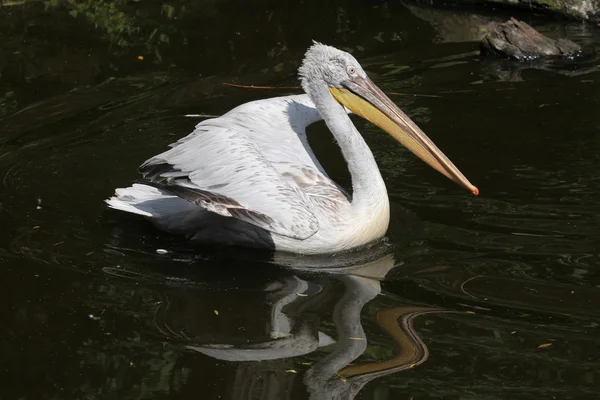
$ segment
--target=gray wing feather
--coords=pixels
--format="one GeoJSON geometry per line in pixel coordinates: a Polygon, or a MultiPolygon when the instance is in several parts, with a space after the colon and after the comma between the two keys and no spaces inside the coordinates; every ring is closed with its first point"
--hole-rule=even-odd
{"type": "Polygon", "coordinates": [[[284,236],[300,239],[306,239],[318,231],[319,225],[313,209],[314,205],[310,198],[292,181],[281,174],[276,165],[282,161],[307,165],[312,169],[321,170],[312,153],[306,149],[304,127],[321,118],[314,108],[306,105],[307,97],[295,96],[247,103],[218,118],[204,121],[197,126],[194,132],[173,145],[172,149],[149,160],[140,167],[140,171],[148,182],[220,215],[236,218],[284,236]]]}

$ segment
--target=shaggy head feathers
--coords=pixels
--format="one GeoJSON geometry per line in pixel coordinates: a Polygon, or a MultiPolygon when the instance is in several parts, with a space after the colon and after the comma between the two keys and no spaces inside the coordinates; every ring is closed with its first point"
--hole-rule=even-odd
{"type": "Polygon", "coordinates": [[[365,77],[366,75],[364,71],[356,59],[348,53],[333,47],[321,44],[313,41],[313,45],[307,50],[301,66],[299,69],[299,75],[304,91],[310,94],[315,85],[319,85],[323,84],[332,87],[341,88],[343,82],[355,76],[365,77]]]}

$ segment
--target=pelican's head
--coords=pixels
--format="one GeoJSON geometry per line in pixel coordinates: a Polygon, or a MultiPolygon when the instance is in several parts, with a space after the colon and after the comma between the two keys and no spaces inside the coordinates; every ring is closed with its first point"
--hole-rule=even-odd
{"type": "Polygon", "coordinates": [[[327,88],[330,94],[337,102],[346,107],[354,113],[370,121],[388,133],[429,165],[476,195],[480,192],[437,147],[417,125],[402,111],[372,82],[356,59],[348,53],[332,47],[315,42],[306,53],[299,71],[303,89],[315,100],[315,94],[322,91],[319,89],[327,88]]]}

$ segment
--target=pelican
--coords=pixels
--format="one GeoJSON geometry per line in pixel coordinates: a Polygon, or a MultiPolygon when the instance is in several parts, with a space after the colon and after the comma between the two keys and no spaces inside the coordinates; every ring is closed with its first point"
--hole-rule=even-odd
{"type": "Polygon", "coordinates": [[[192,133],[171,145],[170,149],[147,160],[138,169],[144,179],[130,187],[116,189],[115,195],[106,201],[109,207],[147,217],[160,229],[186,237],[196,243],[255,247],[302,254],[321,254],[341,252],[366,245],[382,238],[388,229],[390,210],[386,187],[372,152],[347,114],[354,113],[375,124],[440,173],[477,195],[479,191],[408,116],[402,111],[375,85],[352,54],[314,41],[305,54],[299,73],[304,94],[263,99],[242,104],[221,116],[200,122],[192,133]],[[351,176],[352,184],[351,195],[329,177],[309,146],[305,130],[307,126],[323,119],[339,145],[351,176]]]}

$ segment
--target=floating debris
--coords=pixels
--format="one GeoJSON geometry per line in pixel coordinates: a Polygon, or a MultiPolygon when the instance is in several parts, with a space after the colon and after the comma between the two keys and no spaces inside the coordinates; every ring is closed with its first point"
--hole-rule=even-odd
{"type": "Polygon", "coordinates": [[[227,82],[223,82],[223,85],[228,86],[239,88],[254,89],[301,89],[301,87],[299,86],[274,86],[254,85],[250,85],[238,84],[227,82]]]}
{"type": "Polygon", "coordinates": [[[353,340],[365,340],[364,338],[356,337],[351,337],[348,339],[353,340]]]}
{"type": "Polygon", "coordinates": [[[476,313],[472,311],[466,311],[467,314],[470,314],[475,315],[476,313]]]}
{"type": "Polygon", "coordinates": [[[414,363],[412,364],[411,364],[409,368],[411,369],[417,366],[418,365],[414,363]]]}
{"type": "Polygon", "coordinates": [[[137,58],[139,59],[137,60],[144,60],[144,57],[141,55],[140,54],[137,58]]]}
{"type": "Polygon", "coordinates": [[[185,114],[184,117],[193,118],[215,118],[220,117],[220,115],[210,114],[185,114]]]}
{"type": "Polygon", "coordinates": [[[299,296],[304,297],[309,296],[307,294],[303,293],[295,293],[299,296]]]}
{"type": "Polygon", "coordinates": [[[474,305],[472,305],[464,303],[456,303],[459,305],[465,307],[472,308],[476,310],[491,311],[491,309],[490,308],[482,307],[474,305]]]}
{"type": "Polygon", "coordinates": [[[167,254],[168,252],[168,250],[162,249],[157,249],[156,252],[158,254],[167,254]]]}
{"type": "Polygon", "coordinates": [[[214,311],[213,309],[214,314],[218,316],[219,315],[219,311],[215,309],[214,311]]]}
{"type": "Polygon", "coordinates": [[[285,370],[285,372],[290,373],[298,374],[297,373],[297,371],[292,369],[288,369],[290,370],[285,370]]]}
{"type": "Polygon", "coordinates": [[[546,343],[539,345],[538,348],[546,348],[552,346],[552,343],[546,343]]]}

